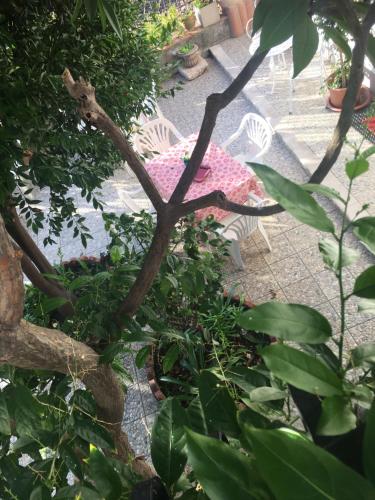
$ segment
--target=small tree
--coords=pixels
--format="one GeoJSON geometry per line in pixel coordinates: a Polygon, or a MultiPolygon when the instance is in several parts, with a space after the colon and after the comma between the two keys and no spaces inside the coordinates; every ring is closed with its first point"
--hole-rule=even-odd
{"type": "MultiPolygon", "coordinates": [[[[97,417],[112,434],[117,454],[123,461],[128,461],[132,454],[126,437],[121,430],[124,401],[123,394],[110,364],[100,363],[100,355],[86,344],[73,339],[58,329],[38,327],[22,320],[23,290],[20,260],[24,271],[40,289],[52,297],[63,297],[68,300],[58,312],[64,317],[74,314],[74,297],[71,291],[64,289],[58,277],[53,280],[54,269],[35,245],[17,217],[14,205],[30,214],[32,229],[40,227],[42,216],[22,194],[12,195],[17,181],[22,181],[29,166],[32,181],[51,188],[51,201],[56,210],[51,215],[51,228],[58,233],[63,218],[77,225],[77,231],[85,233],[80,220],[75,220],[73,204],[62,202],[72,179],[85,193],[91,193],[99,183],[90,177],[93,160],[100,144],[110,156],[118,154],[131,167],[157,211],[156,231],[137,277],[113,316],[114,328],[118,333],[129,327],[130,319],[142,304],[158,272],[174,228],[179,219],[200,208],[214,206],[238,213],[253,215],[270,215],[284,210],[278,205],[257,209],[230,202],[222,192],[218,191],[189,202],[183,201],[207,149],[218,113],[234,99],[250,79],[265,57],[269,49],[293,35],[294,39],[293,52],[295,67],[300,71],[309,63],[317,48],[318,40],[316,28],[311,18],[313,14],[341,20],[352,35],[355,42],[347,94],[331,143],[311,179],[311,183],[319,183],[325,177],[336,161],[351,123],[351,118],[358,89],[362,80],[364,59],[369,38],[369,32],[375,19],[375,6],[367,3],[337,0],[329,2],[289,0],[281,4],[276,0],[262,0],[257,8],[254,23],[254,30],[262,29],[260,50],[252,57],[238,76],[223,93],[212,94],[208,99],[201,129],[191,158],[169,202],[163,201],[122,130],[114,121],[118,121],[120,126],[130,122],[130,115],[122,116],[119,111],[124,98],[121,91],[105,70],[100,71],[97,80],[103,84],[103,108],[96,102],[95,89],[83,80],[75,81],[69,69],[64,71],[63,81],[71,97],[78,102],[80,119],[74,119],[71,106],[57,90],[57,82],[45,84],[54,88],[50,105],[54,112],[47,120],[44,113],[36,114],[45,126],[38,133],[13,131],[11,118],[7,127],[3,126],[6,140],[4,149],[8,153],[2,190],[2,212],[6,226],[0,225],[0,257],[4,271],[0,276],[2,293],[0,300],[0,361],[10,366],[31,370],[48,370],[81,379],[94,397],[98,409],[97,417]],[[44,153],[47,148],[49,158],[55,154],[65,159],[70,178],[66,181],[65,170],[56,180],[54,171],[47,171],[45,182],[42,174],[45,170],[44,153]],[[51,124],[64,131],[58,142],[49,132],[51,124]],[[24,158],[26,149],[32,149],[30,166],[24,158]],[[108,137],[119,152],[115,154],[107,143],[108,137]],[[9,234],[22,250],[10,243],[9,234]],[[109,109],[113,120],[103,109],[109,109]],[[87,186],[86,173],[91,179],[87,186]]],[[[80,435],[83,440],[94,442],[105,449],[108,438],[101,436],[98,427],[90,427],[87,423],[80,435]]],[[[131,462],[135,470],[145,476],[153,473],[140,459],[131,462]]],[[[62,9],[49,10],[52,25],[67,14],[62,9]]],[[[119,48],[113,39],[103,50],[106,56],[119,48]]],[[[78,67],[79,72],[86,74],[85,67],[91,64],[91,59],[82,56],[82,67],[78,67]]],[[[103,166],[96,173],[100,180],[113,172],[103,166]]],[[[140,99],[134,99],[131,117],[140,109],[140,99]]],[[[129,26],[129,40],[142,44],[129,26]]],[[[152,89],[149,80],[141,93],[141,97],[152,89]]],[[[77,462],[72,459],[69,468],[78,470],[77,462]]],[[[127,68],[131,75],[138,68],[138,64],[127,68]]],[[[93,452],[92,463],[99,463],[100,458],[93,452]]],[[[107,335],[105,346],[112,344],[111,335],[107,335]]],[[[8,41],[5,46],[8,51],[14,46],[8,41]]],[[[11,16],[11,26],[17,25],[16,20],[11,16]]],[[[96,52],[94,48],[91,55],[94,61],[96,52]]],[[[69,56],[62,51],[63,61],[69,56]]],[[[11,428],[6,428],[8,434],[14,433],[11,428]]],[[[73,450],[73,457],[77,457],[77,450],[73,450]]],[[[132,89],[125,90],[132,95],[132,89]]],[[[85,448],[83,456],[88,456],[85,448]]],[[[39,407],[34,412],[42,411],[39,407]]]]}

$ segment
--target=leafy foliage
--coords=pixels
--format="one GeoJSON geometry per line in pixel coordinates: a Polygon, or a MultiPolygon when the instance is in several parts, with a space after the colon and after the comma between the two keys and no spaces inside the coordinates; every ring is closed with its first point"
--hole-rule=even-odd
{"type": "MultiPolygon", "coordinates": [[[[0,99],[1,126],[0,131],[0,209],[10,204],[17,204],[30,229],[37,233],[46,221],[51,231],[44,243],[54,242],[62,228],[63,221],[72,229],[74,238],[82,233],[84,243],[89,235],[82,216],[77,214],[75,197],[70,188],[75,186],[78,193],[96,208],[102,207],[98,190],[105,179],[111,176],[120,162],[119,155],[100,131],[82,122],[77,114],[75,104],[63,87],[61,77],[64,68],[68,67],[76,77],[81,76],[101,88],[100,103],[125,131],[130,131],[133,121],[142,112],[151,113],[146,99],[158,92],[162,76],[156,52],[147,41],[138,7],[131,1],[117,1],[113,3],[117,13],[116,18],[123,35],[121,40],[109,25],[102,29],[99,19],[89,20],[83,9],[75,13],[72,20],[75,1],[62,2],[17,0],[4,3],[0,8],[2,19],[0,26],[0,63],[1,68],[0,99]],[[49,191],[50,211],[42,212],[35,187],[49,191]]],[[[112,9],[110,2],[99,2],[104,8],[112,9]]]]}

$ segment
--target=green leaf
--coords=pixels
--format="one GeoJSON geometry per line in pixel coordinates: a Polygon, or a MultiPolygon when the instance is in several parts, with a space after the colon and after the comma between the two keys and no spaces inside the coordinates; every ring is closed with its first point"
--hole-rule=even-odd
{"type": "Polygon", "coordinates": [[[187,419],[188,423],[190,429],[201,434],[207,435],[209,434],[202,406],[199,397],[195,397],[197,398],[193,399],[186,410],[187,419]]]}
{"type": "Polygon", "coordinates": [[[189,463],[192,467],[195,475],[207,494],[211,499],[220,500],[236,499],[237,500],[247,500],[267,498],[260,479],[254,470],[252,461],[240,452],[236,450],[216,439],[200,435],[190,430],[186,430],[186,438],[189,463]]]}
{"type": "Polygon", "coordinates": [[[337,395],[341,395],[343,392],[342,384],[338,376],[319,360],[305,353],[284,345],[279,344],[266,347],[261,350],[261,354],[267,366],[275,376],[296,387],[311,393],[327,397],[337,395]]]}
{"type": "Polygon", "coordinates": [[[300,186],[306,191],[320,194],[328,198],[332,199],[336,199],[342,202],[343,203],[345,203],[345,201],[340,195],[337,191],[332,188],[323,185],[311,183],[307,183],[300,186]]]}
{"type": "Polygon", "coordinates": [[[260,50],[263,51],[272,48],[285,41],[295,32],[296,28],[304,19],[306,15],[308,6],[308,0],[285,0],[281,2],[277,1],[272,2],[264,20],[261,33],[260,46],[260,50]]]}
{"type": "Polygon", "coordinates": [[[94,482],[96,488],[101,495],[107,500],[117,500],[121,497],[122,489],[122,484],[119,475],[114,468],[108,461],[108,459],[95,447],[91,445],[89,458],[87,460],[89,470],[89,474],[94,482]]]}
{"type": "Polygon", "coordinates": [[[283,399],[287,396],[285,392],[272,387],[259,387],[254,389],[250,392],[250,399],[255,402],[263,402],[283,399]]]}
{"type": "Polygon", "coordinates": [[[253,24],[253,30],[252,34],[254,35],[262,26],[268,12],[272,6],[272,4],[273,0],[261,0],[263,1],[257,3],[254,13],[253,24]]]}
{"type": "Polygon", "coordinates": [[[101,0],[101,3],[104,11],[107,17],[107,18],[113,29],[120,39],[122,39],[122,30],[118,19],[113,9],[111,4],[106,0],[101,0]]]}
{"type": "Polygon", "coordinates": [[[11,435],[10,420],[6,400],[4,395],[1,391],[0,394],[0,434],[7,435],[11,435]]]}
{"type": "Polygon", "coordinates": [[[86,390],[79,389],[74,392],[71,402],[73,404],[80,410],[91,415],[96,415],[96,404],[94,399],[91,393],[86,390]]]}
{"type": "Polygon", "coordinates": [[[360,297],[368,299],[375,299],[375,265],[368,268],[358,276],[356,280],[354,285],[353,294],[360,297]]]}
{"type": "Polygon", "coordinates": [[[374,454],[375,446],[375,400],[367,414],[365,431],[363,441],[363,461],[364,469],[366,476],[372,483],[375,487],[375,452],[374,454]]]}
{"type": "Polygon", "coordinates": [[[90,21],[93,21],[96,15],[97,9],[98,0],[84,0],[87,15],[90,21]]]}
{"type": "Polygon", "coordinates": [[[371,364],[375,364],[375,342],[369,343],[364,343],[351,350],[351,364],[355,367],[363,365],[371,364]]]}
{"type": "Polygon", "coordinates": [[[374,315],[375,313],[375,299],[361,299],[359,302],[358,307],[358,311],[364,314],[369,314],[374,315]]]}
{"type": "Polygon", "coordinates": [[[34,488],[30,495],[29,500],[50,500],[51,496],[48,489],[43,485],[39,485],[38,487],[34,488]]]}
{"type": "Polygon", "coordinates": [[[375,154],[375,146],[370,146],[370,147],[366,149],[367,150],[361,152],[361,157],[366,159],[371,156],[375,154]]]}
{"type": "Polygon", "coordinates": [[[265,376],[255,370],[251,368],[241,367],[232,367],[226,373],[227,379],[233,382],[246,392],[251,392],[254,388],[263,386],[268,385],[269,381],[265,376]]]}
{"type": "Polygon", "coordinates": [[[319,42],[319,34],[316,26],[309,16],[306,14],[301,20],[301,21],[295,28],[293,39],[293,64],[294,68],[293,77],[294,78],[304,69],[306,68],[314,56],[318,48],[319,42]]]}
{"type": "Polygon", "coordinates": [[[112,438],[106,429],[93,421],[94,420],[84,419],[76,416],[74,419],[74,432],[80,437],[87,442],[95,445],[101,448],[107,449],[108,448],[113,449],[114,447],[112,438]]]}
{"type": "Polygon", "coordinates": [[[68,443],[64,443],[59,449],[60,454],[68,469],[72,471],[79,479],[83,479],[83,473],[81,465],[81,461],[76,454],[73,449],[68,443]]]}
{"type": "MultiPolygon", "coordinates": [[[[76,1],[73,12],[71,17],[71,21],[73,25],[77,19],[78,16],[80,12],[82,5],[82,0],[76,0],[76,1]]],[[[68,227],[70,227],[69,225],[68,227]]]]}
{"type": "Polygon", "coordinates": [[[8,408],[10,404],[10,401],[15,408],[14,415],[16,423],[16,429],[19,436],[26,436],[31,437],[36,434],[41,425],[43,409],[42,405],[36,400],[28,388],[20,385],[21,386],[14,387],[11,393],[11,399],[8,400],[8,408]]]}
{"type": "Polygon", "coordinates": [[[340,31],[334,28],[325,26],[323,24],[323,29],[327,37],[329,38],[341,49],[345,56],[347,60],[350,60],[352,56],[352,52],[351,49],[344,36],[340,31]]]}
{"type": "Polygon", "coordinates": [[[147,345],[139,350],[135,358],[135,363],[138,369],[142,368],[145,364],[147,360],[150,353],[150,346],[147,345]]]}
{"type": "Polygon", "coordinates": [[[286,304],[275,302],[268,302],[246,311],[239,316],[238,322],[241,327],[248,329],[266,333],[281,339],[299,342],[317,344],[327,341],[332,334],[332,329],[327,319],[317,311],[307,306],[298,304],[286,304]]]}
{"type": "Polygon", "coordinates": [[[316,202],[314,198],[301,187],[282,176],[274,170],[267,166],[254,163],[248,163],[263,182],[267,193],[274,198],[277,202],[297,219],[304,223],[317,229],[326,232],[334,233],[334,226],[321,206],[316,202]]]}
{"type": "Polygon", "coordinates": [[[173,399],[166,399],[163,403],[152,430],[151,453],[153,464],[157,472],[165,483],[169,486],[176,482],[183,472],[186,462],[186,455],[184,451],[185,441],[184,426],[186,422],[185,414],[177,400],[173,399]]]}
{"type": "MultiPolygon", "coordinates": [[[[319,242],[319,249],[323,257],[323,261],[334,271],[338,271],[339,267],[339,244],[337,241],[329,239],[321,239],[319,242]]],[[[356,250],[343,246],[342,247],[341,267],[349,266],[353,263],[359,258],[359,254],[356,250]]]]}
{"type": "Polygon", "coordinates": [[[80,484],[76,484],[78,485],[64,487],[58,490],[56,494],[53,498],[57,500],[66,500],[70,499],[75,500],[103,500],[102,495],[99,495],[96,491],[91,488],[89,488],[80,484]]]}
{"type": "Polygon", "coordinates": [[[372,253],[375,254],[375,217],[365,217],[357,220],[353,222],[353,231],[355,235],[359,238],[372,253]]]}
{"type": "Polygon", "coordinates": [[[61,297],[53,297],[49,298],[44,298],[41,304],[44,313],[48,313],[59,308],[68,302],[69,301],[65,298],[61,297]]]}
{"type": "Polygon", "coordinates": [[[236,414],[237,412],[235,404],[226,387],[222,386],[218,378],[209,371],[205,370],[201,372],[198,385],[199,389],[199,395],[207,425],[210,431],[220,431],[234,437],[238,436],[239,430],[236,414]]]}
{"type": "Polygon", "coordinates": [[[344,434],[356,428],[356,417],[351,408],[350,402],[345,398],[337,396],[333,396],[324,399],[322,403],[322,413],[321,413],[317,428],[317,434],[327,436],[335,436],[344,434]]]}
{"type": "Polygon", "coordinates": [[[179,355],[180,349],[178,344],[172,344],[169,348],[165,354],[163,358],[163,373],[165,374],[169,372],[172,368],[177,360],[179,355]]]}
{"type": "Polygon", "coordinates": [[[247,427],[246,430],[255,450],[256,462],[262,475],[275,496],[276,500],[299,500],[303,499],[330,500],[351,500],[355,499],[362,500],[374,498],[375,491],[369,483],[360,475],[337,459],[330,453],[315,445],[294,431],[286,429],[274,430],[263,430],[247,427]]]}
{"type": "Polygon", "coordinates": [[[369,167],[369,165],[368,161],[363,158],[357,158],[357,159],[347,162],[345,167],[346,173],[349,178],[349,179],[353,179],[361,175],[367,171],[368,171],[369,167]]]}

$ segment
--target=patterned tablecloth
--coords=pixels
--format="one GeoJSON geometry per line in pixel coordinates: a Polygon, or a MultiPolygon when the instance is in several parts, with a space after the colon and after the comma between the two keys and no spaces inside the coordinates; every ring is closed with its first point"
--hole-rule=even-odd
{"type": "MultiPolygon", "coordinates": [[[[216,190],[222,190],[229,200],[243,205],[248,200],[248,193],[252,192],[259,196],[263,196],[262,190],[257,183],[255,177],[240,163],[220,148],[211,142],[202,163],[211,167],[211,174],[201,182],[193,182],[186,196],[185,201],[192,200],[216,190]]],[[[181,142],[171,147],[167,151],[156,156],[145,164],[147,170],[159,192],[165,200],[169,200],[185,167],[182,159],[185,152],[191,152],[195,144],[198,135],[194,134],[181,142]]],[[[229,213],[215,207],[209,207],[196,212],[196,217],[201,220],[211,214],[218,220],[225,218],[229,213]]]]}

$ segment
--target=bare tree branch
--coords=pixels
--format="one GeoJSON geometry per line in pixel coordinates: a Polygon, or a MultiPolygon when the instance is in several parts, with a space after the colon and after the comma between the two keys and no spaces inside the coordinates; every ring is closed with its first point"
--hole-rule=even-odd
{"type": "Polygon", "coordinates": [[[62,76],[65,85],[69,93],[79,104],[79,112],[82,119],[97,127],[110,138],[119,151],[122,157],[128,164],[135,174],[152,203],[157,211],[162,211],[165,204],[147,172],[139,158],[120,129],[105,112],[97,102],[95,95],[95,89],[90,83],[86,83],[82,78],[75,82],[69,70],[66,68],[62,76]]]}
{"type": "Polygon", "coordinates": [[[197,172],[207,150],[216,122],[219,112],[232,102],[249,81],[266,56],[268,51],[253,55],[244,68],[223,93],[210,95],[207,99],[204,117],[199,133],[198,138],[187,167],[184,171],[170,199],[171,204],[177,204],[182,202],[197,172]]]}

